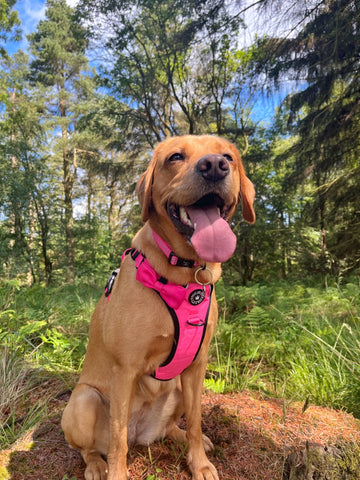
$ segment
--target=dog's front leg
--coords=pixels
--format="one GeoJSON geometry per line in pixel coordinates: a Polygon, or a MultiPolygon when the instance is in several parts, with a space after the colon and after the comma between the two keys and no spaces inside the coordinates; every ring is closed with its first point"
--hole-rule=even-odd
{"type": "Polygon", "coordinates": [[[207,352],[200,352],[201,353],[192,365],[181,374],[181,378],[187,428],[188,452],[188,464],[192,474],[192,480],[219,480],[217,472],[214,466],[208,459],[205,452],[204,443],[201,427],[201,400],[207,361],[207,352]]]}
{"type": "Polygon", "coordinates": [[[123,368],[119,366],[114,366],[112,370],[112,381],[110,397],[110,440],[108,456],[108,480],[127,480],[127,454],[128,448],[127,437],[128,423],[134,396],[136,381],[136,376],[132,369],[127,367],[123,368]]]}

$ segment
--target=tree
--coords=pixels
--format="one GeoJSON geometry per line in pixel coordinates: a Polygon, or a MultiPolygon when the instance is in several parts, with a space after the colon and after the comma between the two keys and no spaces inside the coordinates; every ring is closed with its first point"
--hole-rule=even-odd
{"type": "Polygon", "coordinates": [[[0,57],[7,56],[5,45],[8,38],[8,34],[15,28],[15,30],[10,38],[12,39],[19,40],[20,38],[20,31],[16,27],[20,25],[20,20],[19,20],[17,11],[13,10],[16,0],[0,0],[0,57]],[[4,42],[4,44],[1,43],[4,42]]]}
{"type": "Polygon", "coordinates": [[[149,145],[153,147],[155,143],[170,135],[185,133],[223,132],[225,103],[228,98],[230,86],[234,86],[237,75],[236,39],[241,23],[240,18],[228,10],[223,0],[207,2],[170,0],[166,2],[142,0],[135,2],[101,2],[94,0],[79,2],[78,12],[93,28],[92,34],[107,50],[111,59],[108,70],[103,72],[103,77],[107,79],[107,85],[119,103],[113,112],[118,118],[118,123],[126,133],[128,145],[132,151],[140,145],[149,145]],[[105,46],[103,40],[103,25],[95,18],[102,18],[107,32],[105,46]]]}
{"type": "Polygon", "coordinates": [[[47,145],[46,131],[39,121],[39,113],[43,108],[43,100],[36,90],[31,89],[28,82],[28,57],[19,50],[12,59],[5,59],[2,64],[0,79],[6,85],[7,99],[2,103],[1,127],[1,163],[0,176],[3,187],[0,202],[2,209],[4,231],[2,244],[7,253],[1,252],[1,257],[7,257],[6,268],[9,274],[21,273],[28,269],[28,282],[44,277],[49,283],[52,271],[52,263],[49,253],[49,231],[51,224],[50,217],[54,215],[54,186],[57,182],[46,161],[45,153],[47,145]],[[43,264],[42,274],[38,265],[43,264]]]}
{"type": "Polygon", "coordinates": [[[359,147],[360,124],[359,119],[360,93],[359,86],[359,30],[360,12],[358,2],[347,0],[329,0],[314,4],[307,22],[294,38],[266,38],[261,40],[262,59],[269,78],[276,82],[285,76],[306,81],[306,86],[299,92],[288,96],[286,104],[289,111],[288,126],[299,138],[284,155],[294,155],[296,161],[289,182],[299,184],[310,181],[313,186],[313,200],[303,208],[313,226],[317,223],[320,233],[322,269],[355,268],[359,263],[359,213],[356,203],[355,192],[360,186],[359,147]]]}
{"type": "Polygon", "coordinates": [[[88,69],[85,51],[88,43],[85,30],[75,19],[72,9],[67,5],[65,0],[47,0],[46,19],[40,22],[35,33],[29,36],[31,52],[34,58],[31,63],[30,76],[33,84],[43,91],[47,100],[45,118],[50,115],[50,123],[55,132],[58,128],[61,132],[61,138],[55,140],[54,152],[62,159],[64,220],[66,243],[66,249],[64,260],[67,264],[67,280],[72,282],[74,278],[74,264],[75,260],[74,245],[73,190],[76,177],[76,166],[74,162],[74,149],[76,138],[76,125],[79,114],[79,103],[90,94],[91,80],[84,74],[88,69]]]}

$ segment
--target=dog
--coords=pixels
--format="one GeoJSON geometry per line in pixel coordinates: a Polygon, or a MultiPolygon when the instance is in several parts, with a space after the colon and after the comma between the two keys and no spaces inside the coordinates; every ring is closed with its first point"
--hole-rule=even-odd
{"type": "Polygon", "coordinates": [[[127,453],[129,445],[138,444],[146,445],[165,437],[188,444],[187,459],[193,480],[218,480],[217,470],[205,454],[213,448],[212,441],[201,432],[201,399],[210,342],[217,322],[217,305],[213,287],[221,275],[221,263],[233,254],[237,240],[228,224],[241,201],[243,219],[252,224],[255,220],[253,205],[255,191],[252,183],[246,176],[239,153],[233,144],[224,139],[209,135],[199,136],[188,135],[166,139],[157,146],[147,169],[137,182],[137,193],[142,212],[143,226],[133,239],[132,248],[124,253],[120,270],[113,274],[106,293],[97,304],[90,323],[89,342],[80,378],[63,413],[62,426],[67,442],[80,451],[86,465],[85,480],[127,480],[127,453]],[[184,413],[186,418],[186,432],[177,426],[177,421],[184,413]],[[183,328],[186,335],[178,333],[183,328]]]}

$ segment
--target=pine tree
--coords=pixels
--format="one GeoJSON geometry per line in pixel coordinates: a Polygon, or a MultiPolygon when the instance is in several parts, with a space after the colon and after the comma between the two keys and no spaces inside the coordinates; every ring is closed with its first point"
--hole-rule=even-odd
{"type": "Polygon", "coordinates": [[[20,21],[18,17],[18,11],[12,10],[17,0],[0,0],[0,57],[6,57],[7,55],[5,47],[8,38],[18,40],[20,39],[20,32],[17,27],[20,25],[20,21]]]}
{"type": "Polygon", "coordinates": [[[74,265],[75,261],[74,242],[73,193],[77,166],[74,160],[74,148],[76,140],[76,124],[79,114],[79,102],[90,93],[86,85],[86,78],[89,74],[87,59],[85,55],[87,44],[86,31],[75,19],[73,9],[68,6],[65,0],[47,0],[46,19],[40,22],[35,33],[29,36],[30,46],[33,57],[31,64],[31,79],[44,93],[46,100],[47,111],[45,115],[50,118],[50,123],[54,133],[61,132],[61,138],[57,138],[54,147],[54,152],[62,163],[63,187],[64,223],[66,244],[64,260],[67,267],[67,280],[71,283],[74,279],[74,265]]]}
{"type": "MultiPolygon", "coordinates": [[[[359,3],[351,0],[327,0],[314,3],[305,23],[295,37],[281,38],[264,38],[260,42],[259,68],[265,68],[269,78],[278,83],[287,78],[305,81],[305,88],[288,96],[284,104],[288,110],[288,129],[299,139],[282,156],[295,158],[294,169],[287,182],[294,185],[309,183],[313,186],[313,198],[304,207],[304,215],[311,224],[319,229],[320,243],[320,262],[323,271],[355,268],[360,262],[358,191],[360,186],[359,147],[360,128],[359,49],[360,10],[359,3]]],[[[297,8],[305,10],[306,1],[297,3],[297,8]]]]}

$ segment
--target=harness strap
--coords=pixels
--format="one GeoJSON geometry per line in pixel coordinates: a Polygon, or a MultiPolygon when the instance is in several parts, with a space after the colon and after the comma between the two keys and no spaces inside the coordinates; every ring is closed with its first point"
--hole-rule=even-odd
{"type": "Polygon", "coordinates": [[[171,282],[157,274],[143,253],[136,249],[132,248],[125,251],[122,257],[122,261],[124,257],[129,254],[135,262],[136,270],[136,279],[142,283],[146,287],[153,289],[159,293],[161,297],[170,307],[175,309],[179,307],[184,300],[187,292],[187,288],[171,282]]]}

